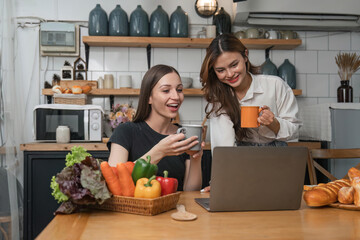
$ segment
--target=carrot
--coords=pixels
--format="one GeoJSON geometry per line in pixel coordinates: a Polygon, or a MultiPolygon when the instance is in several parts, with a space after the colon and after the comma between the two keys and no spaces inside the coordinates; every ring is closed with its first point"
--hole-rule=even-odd
{"type": "Polygon", "coordinates": [[[104,176],[105,180],[110,191],[113,195],[122,195],[121,186],[118,178],[113,171],[111,167],[108,163],[107,161],[103,161],[100,166],[101,168],[102,175],[104,176]]]}
{"type": "Polygon", "coordinates": [[[115,175],[118,177],[118,174],[117,169],[118,168],[114,167],[111,166],[112,169],[115,175]]]}
{"type": "Polygon", "coordinates": [[[125,164],[125,165],[127,168],[131,176],[135,163],[131,161],[127,161],[125,164]]]}
{"type": "Polygon", "coordinates": [[[127,168],[125,164],[126,163],[118,163],[116,167],[118,171],[119,180],[123,194],[124,196],[133,197],[134,195],[135,189],[135,185],[133,181],[132,177],[127,168]]]}

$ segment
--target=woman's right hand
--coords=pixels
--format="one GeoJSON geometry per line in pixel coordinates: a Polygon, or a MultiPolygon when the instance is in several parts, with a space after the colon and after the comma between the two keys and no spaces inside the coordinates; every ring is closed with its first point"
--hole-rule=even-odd
{"type": "Polygon", "coordinates": [[[185,136],[183,133],[178,133],[180,134],[176,134],[170,135],[166,137],[159,142],[148,152],[141,158],[145,159],[147,155],[151,155],[151,163],[154,164],[158,164],[163,157],[168,156],[175,156],[179,155],[183,153],[194,146],[199,143],[199,141],[196,136],[194,136],[184,140],[185,136]]]}
{"type": "Polygon", "coordinates": [[[178,133],[180,134],[176,134],[170,135],[163,139],[157,144],[154,146],[154,150],[155,149],[163,154],[163,158],[165,156],[176,156],[181,154],[188,150],[200,142],[197,138],[197,136],[193,136],[184,140],[185,136],[183,133],[178,133]]]}

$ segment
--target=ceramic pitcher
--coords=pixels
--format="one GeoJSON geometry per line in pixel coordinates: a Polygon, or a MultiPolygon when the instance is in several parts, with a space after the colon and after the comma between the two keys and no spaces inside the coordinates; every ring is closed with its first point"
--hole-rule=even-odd
{"type": "Polygon", "coordinates": [[[265,32],[266,31],[262,28],[257,29],[255,28],[248,28],[245,33],[246,33],[246,38],[256,39],[259,38],[264,38],[265,32]]]}
{"type": "Polygon", "coordinates": [[[280,38],[283,39],[297,39],[298,37],[298,36],[297,32],[292,31],[288,30],[286,31],[279,31],[280,38]]]}

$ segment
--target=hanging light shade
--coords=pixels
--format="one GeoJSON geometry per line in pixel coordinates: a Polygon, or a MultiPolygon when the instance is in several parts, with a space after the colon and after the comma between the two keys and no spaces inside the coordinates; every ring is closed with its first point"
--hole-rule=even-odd
{"type": "Polygon", "coordinates": [[[195,5],[195,9],[198,15],[202,17],[207,18],[211,17],[217,11],[218,5],[217,0],[196,0],[195,5]]]}

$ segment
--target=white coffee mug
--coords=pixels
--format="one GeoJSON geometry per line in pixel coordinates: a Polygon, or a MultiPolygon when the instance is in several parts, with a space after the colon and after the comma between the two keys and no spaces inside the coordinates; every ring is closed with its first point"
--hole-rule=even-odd
{"type": "Polygon", "coordinates": [[[185,139],[186,139],[193,136],[197,136],[198,138],[198,140],[200,142],[189,150],[193,150],[197,151],[201,150],[201,144],[203,131],[203,127],[200,125],[191,125],[183,124],[177,131],[177,133],[181,133],[185,134],[185,139]]]}
{"type": "Polygon", "coordinates": [[[204,27],[206,28],[206,38],[215,38],[216,36],[216,27],[215,25],[212,25],[204,27]]]}
{"type": "Polygon", "coordinates": [[[120,75],[118,81],[119,79],[118,84],[119,82],[118,87],[121,88],[132,88],[132,76],[130,75],[120,75]]]}

